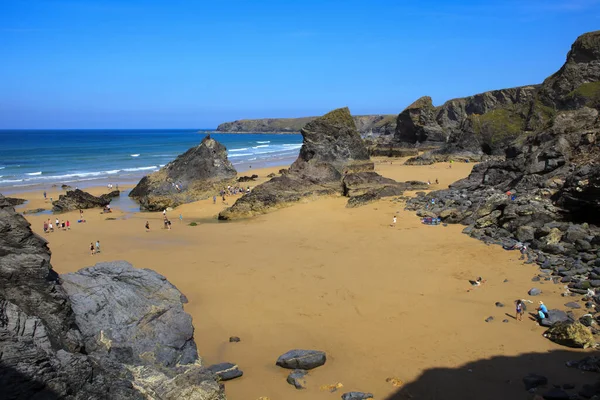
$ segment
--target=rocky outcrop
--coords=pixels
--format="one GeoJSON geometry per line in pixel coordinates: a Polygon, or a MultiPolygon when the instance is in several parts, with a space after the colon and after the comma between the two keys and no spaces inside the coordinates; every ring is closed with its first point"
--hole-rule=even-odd
{"type": "MultiPolygon", "coordinates": [[[[220,124],[217,128],[217,132],[238,133],[299,133],[305,125],[318,118],[316,117],[304,117],[302,118],[285,118],[263,119],[255,119],[239,120],[220,124]]],[[[362,135],[369,136],[390,135],[394,133],[396,125],[396,119],[395,115],[368,115],[364,116],[352,116],[357,129],[362,135]]]]}
{"type": "Polygon", "coordinates": [[[13,206],[21,205],[25,203],[28,200],[17,198],[5,197],[4,200],[9,204],[13,206]]]}
{"type": "Polygon", "coordinates": [[[52,201],[53,208],[53,212],[58,213],[82,209],[102,208],[109,204],[112,198],[119,196],[120,192],[118,191],[114,191],[108,194],[105,194],[98,197],[92,195],[79,189],[68,191],[64,195],[60,195],[58,200],[52,201]]]}
{"type": "Polygon", "coordinates": [[[134,270],[129,264],[101,265],[67,276],[71,282],[68,293],[50,264],[50,253],[44,240],[32,232],[26,220],[0,195],[0,326],[0,392],[3,398],[122,399],[144,399],[148,398],[222,400],[224,395],[213,374],[202,367],[196,356],[190,317],[182,311],[180,293],[161,276],[148,270],[134,270]]]}
{"type": "Polygon", "coordinates": [[[501,155],[513,141],[544,130],[551,126],[558,111],[576,109],[585,106],[597,108],[600,104],[600,31],[585,33],[575,41],[562,68],[541,84],[486,92],[472,96],[450,100],[440,106],[434,106],[430,97],[425,96],[417,100],[398,115],[394,138],[385,138],[379,146],[408,147],[414,146],[418,148],[434,146],[440,147],[445,154],[467,150],[475,153],[493,155],[501,155]]]}
{"type": "Polygon", "coordinates": [[[179,205],[211,197],[229,184],[234,184],[237,172],[227,157],[227,151],[224,146],[207,135],[198,146],[192,148],[156,172],[142,178],[135,188],[130,192],[129,196],[137,200],[142,210],[151,211],[160,211],[170,207],[175,207],[179,205]]]}
{"type": "Polygon", "coordinates": [[[297,159],[283,175],[255,187],[253,191],[237,200],[235,204],[219,214],[219,219],[225,220],[248,217],[266,212],[310,197],[328,195],[347,195],[355,192],[343,182],[360,182],[362,195],[366,192],[370,179],[373,198],[401,193],[395,182],[381,177],[375,173],[359,175],[353,178],[354,174],[372,171],[374,167],[367,150],[357,131],[348,108],[341,108],[333,111],[307,124],[302,130],[303,144],[297,159]],[[386,190],[381,189],[387,186],[386,190]]]}
{"type": "Polygon", "coordinates": [[[553,341],[560,344],[571,347],[582,348],[594,347],[596,343],[590,329],[578,322],[561,322],[554,325],[544,333],[544,336],[553,341]]]}

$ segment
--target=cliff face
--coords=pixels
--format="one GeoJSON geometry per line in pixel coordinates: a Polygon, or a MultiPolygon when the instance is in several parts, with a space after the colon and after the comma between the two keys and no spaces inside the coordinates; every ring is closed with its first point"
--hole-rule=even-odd
{"type": "Polygon", "coordinates": [[[411,146],[418,145],[427,145],[445,146],[449,152],[458,149],[487,154],[503,154],[508,145],[517,138],[548,129],[559,111],[565,109],[574,109],[584,106],[593,106],[600,103],[600,62],[599,55],[600,31],[583,34],[575,41],[564,65],[559,71],[538,85],[490,91],[472,96],[450,100],[439,107],[434,107],[429,97],[422,97],[399,114],[393,141],[397,143],[411,146]]]}
{"type": "Polygon", "coordinates": [[[206,198],[215,194],[224,186],[233,181],[237,174],[235,169],[227,157],[227,150],[224,146],[207,135],[199,145],[190,149],[156,172],[142,178],[129,195],[139,202],[142,209],[150,211],[157,211],[206,198]]]}
{"type": "MultiPolygon", "coordinates": [[[[220,124],[217,128],[218,132],[239,133],[299,133],[304,126],[318,117],[304,117],[301,118],[254,119],[240,120],[220,124]]],[[[365,116],[352,116],[358,132],[365,135],[369,134],[380,135],[394,134],[396,122],[394,115],[369,115],[365,116]]]]}
{"type": "Polygon", "coordinates": [[[163,277],[149,270],[135,269],[125,262],[105,263],[60,278],[52,269],[49,250],[45,241],[32,232],[27,221],[0,194],[0,396],[4,399],[127,399],[142,400],[146,398],[224,400],[224,394],[212,373],[203,368],[197,356],[190,316],[182,310],[183,295],[163,277]]]}

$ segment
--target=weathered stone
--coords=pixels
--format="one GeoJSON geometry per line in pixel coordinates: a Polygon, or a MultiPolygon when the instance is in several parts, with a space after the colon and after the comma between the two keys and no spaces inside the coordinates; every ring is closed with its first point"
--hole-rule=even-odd
{"type": "Polygon", "coordinates": [[[373,398],[373,394],[369,393],[359,392],[349,392],[345,393],[341,396],[342,400],[362,400],[371,399],[373,398]]]}
{"type": "Polygon", "coordinates": [[[305,389],[306,387],[306,383],[305,376],[307,375],[307,371],[302,369],[295,369],[288,375],[287,380],[287,382],[291,385],[293,386],[297,389],[305,389]]]}
{"type": "Polygon", "coordinates": [[[546,385],[548,383],[548,379],[544,376],[536,374],[531,373],[524,377],[523,380],[526,390],[528,390],[542,386],[546,385]]]}
{"type": "Polygon", "coordinates": [[[299,369],[308,370],[316,368],[325,364],[326,360],[326,356],[325,352],[314,350],[305,350],[295,349],[287,352],[279,357],[276,364],[281,367],[291,369],[299,369]]]}
{"type": "Polygon", "coordinates": [[[565,304],[566,307],[574,309],[580,309],[581,307],[581,305],[575,302],[569,302],[565,304]]]}
{"type": "Polygon", "coordinates": [[[226,381],[234,379],[243,376],[243,372],[239,369],[238,365],[230,363],[221,363],[215,364],[206,368],[213,373],[222,381],[226,381]]]}
{"type": "Polygon", "coordinates": [[[60,195],[58,200],[52,202],[54,212],[57,213],[81,209],[100,208],[104,207],[109,204],[112,197],[110,194],[97,197],[78,189],[71,191],[67,191],[65,195],[60,195]]]}
{"type": "Polygon", "coordinates": [[[533,288],[529,290],[528,293],[531,296],[536,296],[542,293],[543,292],[539,289],[537,288],[533,288]]]}
{"type": "Polygon", "coordinates": [[[151,211],[161,211],[167,208],[211,197],[230,184],[234,184],[237,172],[227,157],[227,148],[207,135],[198,146],[191,148],[158,171],[144,177],[128,195],[140,203],[140,209],[151,211]]]}

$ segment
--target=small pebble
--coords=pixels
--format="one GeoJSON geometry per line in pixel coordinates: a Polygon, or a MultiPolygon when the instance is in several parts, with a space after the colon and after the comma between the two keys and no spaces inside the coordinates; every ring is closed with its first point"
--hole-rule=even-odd
{"type": "Polygon", "coordinates": [[[508,319],[505,319],[501,322],[506,323],[510,322],[509,321],[508,319]]]}
{"type": "Polygon", "coordinates": [[[233,336],[229,338],[229,342],[233,343],[234,342],[240,342],[241,340],[240,338],[236,336],[233,336]]]}
{"type": "Polygon", "coordinates": [[[504,307],[504,304],[500,302],[496,302],[495,305],[497,307],[504,307]]]}
{"type": "Polygon", "coordinates": [[[490,316],[484,320],[486,321],[484,322],[491,322],[495,319],[491,316],[490,316]]]}

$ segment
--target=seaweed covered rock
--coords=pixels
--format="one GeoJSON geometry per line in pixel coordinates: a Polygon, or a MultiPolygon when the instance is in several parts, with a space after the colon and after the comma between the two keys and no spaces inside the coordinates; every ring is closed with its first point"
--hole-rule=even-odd
{"type": "Polygon", "coordinates": [[[596,343],[590,330],[582,324],[578,322],[560,322],[555,324],[543,334],[545,337],[559,344],[571,347],[582,348],[594,347],[596,343]]]}
{"type": "Polygon", "coordinates": [[[109,204],[112,198],[118,196],[120,192],[116,191],[96,197],[79,189],[76,189],[71,191],[67,191],[65,195],[60,195],[58,200],[52,201],[53,208],[53,212],[58,213],[82,209],[102,208],[109,204]]]}
{"type": "Polygon", "coordinates": [[[234,184],[237,172],[227,157],[227,150],[224,146],[207,135],[198,146],[192,148],[180,155],[173,161],[169,163],[158,171],[144,177],[128,195],[139,202],[141,209],[149,211],[157,211],[210,197],[229,184],[234,184]]]}
{"type": "MultiPolygon", "coordinates": [[[[237,200],[235,204],[219,214],[219,219],[225,220],[248,217],[265,213],[273,209],[286,206],[291,203],[316,196],[349,194],[343,182],[354,174],[374,170],[374,165],[370,159],[368,151],[360,137],[348,108],[340,108],[308,123],[302,130],[303,144],[297,159],[284,174],[255,187],[253,191],[237,200]]],[[[372,172],[368,177],[364,175],[363,183],[371,182],[375,198],[400,194],[401,191],[392,180],[387,180],[372,172]],[[380,189],[387,185],[386,191],[380,189]],[[386,180],[386,185],[381,183],[386,180]]]]}

